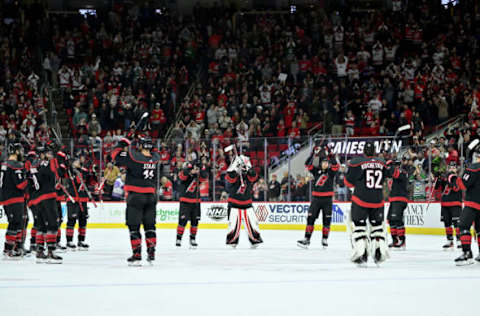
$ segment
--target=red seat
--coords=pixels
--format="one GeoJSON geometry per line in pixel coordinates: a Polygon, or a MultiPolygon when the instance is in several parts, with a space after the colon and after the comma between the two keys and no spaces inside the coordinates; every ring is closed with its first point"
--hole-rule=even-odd
{"type": "Polygon", "coordinates": [[[265,155],[264,151],[259,151],[258,153],[257,151],[257,156],[258,160],[264,160],[265,156],[265,155]]]}
{"type": "Polygon", "coordinates": [[[269,153],[270,152],[278,150],[278,145],[276,144],[271,144],[267,145],[267,149],[269,153]]]}
{"type": "Polygon", "coordinates": [[[286,144],[280,144],[279,146],[279,150],[282,152],[288,149],[288,145],[286,144]]]}
{"type": "Polygon", "coordinates": [[[256,153],[255,151],[252,151],[247,153],[248,155],[248,157],[252,158],[250,159],[255,159],[257,158],[256,153]]]}

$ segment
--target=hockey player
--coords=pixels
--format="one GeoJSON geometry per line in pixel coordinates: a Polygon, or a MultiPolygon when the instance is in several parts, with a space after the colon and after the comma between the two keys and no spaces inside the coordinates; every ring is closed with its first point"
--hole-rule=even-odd
{"type": "Polygon", "coordinates": [[[177,229],[176,246],[180,248],[182,238],[186,224],[190,221],[190,246],[195,249],[198,245],[196,241],[196,236],[198,229],[198,224],[201,216],[199,192],[200,188],[200,182],[206,180],[208,176],[205,165],[186,163],[185,168],[179,172],[178,176],[182,184],[182,191],[180,199],[179,218],[177,229]]]}
{"type": "MultiPolygon", "coordinates": [[[[58,225],[57,242],[57,251],[61,251],[64,252],[68,248],[60,244],[61,238],[61,225],[63,222],[63,214],[62,210],[61,203],[66,201],[66,196],[62,189],[57,189],[57,197],[56,201],[57,207],[58,225]]],[[[65,177],[66,167],[68,158],[66,153],[61,150],[59,150],[56,154],[58,165],[58,175],[60,179],[59,181],[65,177]]]]}
{"type": "Polygon", "coordinates": [[[384,219],[384,209],[383,184],[388,170],[385,162],[381,159],[374,157],[374,145],[370,142],[366,142],[364,148],[364,152],[365,156],[352,159],[348,166],[348,171],[344,181],[347,186],[355,189],[352,196],[351,213],[351,218],[354,225],[354,229],[351,237],[353,250],[351,261],[360,265],[365,264],[368,260],[369,253],[377,265],[389,258],[388,249],[385,238],[384,219]],[[370,236],[367,235],[367,218],[371,225],[370,236]],[[368,248],[371,241],[371,250],[368,248]]]}
{"type": "Polygon", "coordinates": [[[329,235],[332,216],[333,195],[334,179],[339,169],[339,165],[332,155],[328,155],[328,146],[323,151],[320,147],[316,147],[305,163],[306,168],[312,173],[314,184],[312,192],[312,200],[309,209],[304,239],[297,241],[297,246],[304,248],[308,248],[312,234],[314,230],[314,224],[321,211],[322,213],[322,223],[323,227],[322,232],[322,245],[324,248],[328,247],[328,237],[329,235]],[[319,159],[320,167],[314,160],[319,159]]]}
{"type": "Polygon", "coordinates": [[[238,245],[241,226],[243,217],[251,246],[252,248],[256,248],[259,244],[263,242],[258,226],[258,221],[252,206],[252,198],[253,184],[258,180],[258,175],[252,167],[248,157],[242,155],[236,157],[231,165],[227,170],[226,180],[229,184],[228,189],[229,196],[228,198],[229,220],[228,235],[227,233],[226,243],[234,248],[238,245]]]}
{"type": "MultiPolygon", "coordinates": [[[[448,178],[450,183],[455,183],[461,190],[465,190],[464,207],[462,213],[461,211],[459,226],[461,243],[463,252],[462,255],[455,259],[456,265],[461,266],[471,264],[473,263],[473,255],[471,249],[471,242],[472,238],[470,230],[473,222],[480,223],[480,146],[476,145],[473,149],[472,163],[465,171],[462,177],[457,177],[454,175],[448,178]]],[[[475,226],[478,236],[480,233],[480,227],[475,226]]],[[[480,262],[480,255],[474,259],[480,262]]],[[[479,237],[476,241],[480,241],[479,237]]]]}
{"type": "Polygon", "coordinates": [[[39,239],[43,239],[38,232],[39,227],[38,218],[38,213],[37,206],[32,205],[31,202],[33,200],[37,197],[37,193],[39,188],[32,177],[32,170],[37,173],[38,167],[38,156],[36,152],[32,150],[27,155],[27,159],[25,163],[26,176],[28,180],[27,191],[27,207],[31,210],[33,217],[33,225],[30,234],[31,235],[30,242],[30,251],[35,253],[36,249],[37,234],[39,239]]]}
{"type": "Polygon", "coordinates": [[[6,234],[4,250],[4,255],[6,259],[19,259],[23,254],[22,235],[24,215],[24,191],[27,186],[27,181],[24,175],[23,154],[23,149],[20,143],[8,144],[8,159],[1,164],[0,183],[2,202],[8,220],[8,224],[6,234]]]}
{"type": "Polygon", "coordinates": [[[87,188],[84,187],[88,174],[88,170],[82,167],[79,159],[75,159],[72,163],[71,168],[71,172],[66,171],[67,184],[68,182],[67,188],[68,192],[73,198],[75,202],[67,201],[67,209],[68,217],[66,230],[67,246],[68,250],[76,250],[78,245],[78,250],[88,250],[89,245],[85,243],[87,221],[88,217],[88,207],[87,203],[88,201],[87,188]],[[78,231],[78,240],[77,247],[73,242],[74,228],[77,221],[79,226],[78,231]]]}
{"type": "Polygon", "coordinates": [[[62,263],[63,259],[54,253],[57,245],[58,225],[58,215],[56,199],[57,195],[56,190],[56,185],[59,180],[58,173],[58,163],[53,153],[52,148],[41,148],[36,148],[40,153],[40,160],[38,166],[38,170],[32,168],[30,172],[33,182],[38,184],[36,198],[30,201],[31,205],[37,206],[39,225],[39,230],[37,234],[37,254],[36,252],[37,263],[44,263],[42,262],[57,264],[62,263]],[[47,245],[47,256],[44,252],[44,241],[47,245]]]}
{"type": "Polygon", "coordinates": [[[118,146],[112,151],[112,159],[120,166],[124,166],[127,171],[126,179],[124,189],[127,194],[126,223],[130,232],[130,237],[133,254],[127,261],[130,265],[140,265],[142,257],[141,252],[141,247],[142,237],[140,231],[140,225],[143,224],[148,256],[147,260],[151,263],[155,260],[156,234],[156,206],[157,202],[156,191],[156,186],[158,174],[158,170],[157,165],[161,159],[158,153],[152,151],[153,147],[152,139],[149,137],[142,137],[138,142],[138,149],[125,138],[120,141],[118,146]],[[129,147],[127,151],[125,147],[129,147]]]}
{"type": "Polygon", "coordinates": [[[392,178],[392,183],[389,198],[390,205],[389,207],[387,219],[389,220],[392,239],[392,243],[388,247],[395,249],[404,250],[406,246],[404,216],[404,212],[408,203],[408,193],[407,189],[408,181],[408,175],[404,167],[405,167],[407,160],[403,159],[401,161],[397,161],[395,166],[390,166],[388,174],[388,177],[392,178]]]}
{"type": "Polygon", "coordinates": [[[441,181],[444,187],[441,199],[441,221],[444,222],[447,242],[443,247],[444,250],[454,249],[453,234],[454,228],[457,241],[457,247],[462,248],[460,240],[459,223],[459,219],[462,209],[462,192],[456,182],[451,182],[448,180],[457,177],[457,167],[455,162],[450,162],[447,176],[441,181]]]}

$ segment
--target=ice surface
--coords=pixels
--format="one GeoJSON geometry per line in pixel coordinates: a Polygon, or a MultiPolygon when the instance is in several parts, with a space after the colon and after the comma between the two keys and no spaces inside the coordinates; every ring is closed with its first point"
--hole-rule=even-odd
{"type": "MultiPolygon", "coordinates": [[[[350,251],[346,233],[332,232],[328,250],[322,250],[320,243],[320,234],[315,232],[310,250],[297,249],[296,241],[304,236],[302,231],[263,231],[264,245],[257,249],[250,249],[243,230],[240,246],[236,249],[225,248],[225,230],[199,230],[199,249],[193,250],[187,249],[188,232],[180,250],[174,247],[175,234],[174,230],[158,230],[157,260],[154,266],[128,267],[125,260],[130,254],[128,230],[114,229],[110,230],[92,229],[87,232],[87,241],[92,246],[89,252],[72,252],[64,254],[64,265],[35,264],[33,257],[18,262],[0,261],[0,315],[144,315],[148,312],[158,315],[400,315],[461,315],[474,312],[477,304],[480,264],[457,268],[453,262],[459,251],[443,252],[441,248],[445,238],[441,236],[407,236],[407,251],[391,253],[392,258],[378,269],[373,263],[367,268],[358,268],[349,262],[350,251]]],[[[2,245],[5,231],[0,229],[2,245]]]]}

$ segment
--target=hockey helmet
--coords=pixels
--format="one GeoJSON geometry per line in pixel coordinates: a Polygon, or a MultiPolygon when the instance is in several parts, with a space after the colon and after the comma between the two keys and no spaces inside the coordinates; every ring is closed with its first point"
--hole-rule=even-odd
{"type": "Polygon", "coordinates": [[[149,150],[153,148],[153,142],[151,137],[149,136],[145,136],[141,138],[140,139],[139,143],[142,148],[145,149],[149,150]]]}
{"type": "Polygon", "coordinates": [[[364,154],[368,157],[374,156],[375,151],[374,146],[375,145],[371,142],[366,142],[364,148],[364,154]]]}

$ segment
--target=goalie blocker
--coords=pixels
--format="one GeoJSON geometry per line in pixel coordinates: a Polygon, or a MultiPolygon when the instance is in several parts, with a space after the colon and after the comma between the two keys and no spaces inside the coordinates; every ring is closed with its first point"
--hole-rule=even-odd
{"type": "Polygon", "coordinates": [[[368,260],[368,256],[371,256],[377,265],[389,258],[388,249],[386,242],[386,231],[384,223],[384,210],[383,185],[388,169],[385,162],[379,158],[373,157],[374,153],[374,147],[372,143],[366,143],[364,151],[366,157],[360,157],[352,159],[348,166],[348,171],[344,181],[347,186],[354,189],[352,197],[351,216],[354,226],[351,238],[353,250],[351,258],[351,261],[357,264],[365,264],[368,260]],[[367,233],[367,219],[371,225],[369,237],[367,233]]]}
{"type": "Polygon", "coordinates": [[[256,248],[263,241],[260,235],[257,219],[252,206],[252,193],[254,183],[258,180],[258,176],[254,169],[252,168],[248,157],[242,155],[236,157],[232,165],[228,168],[226,177],[225,178],[228,183],[228,191],[229,195],[228,202],[229,226],[226,240],[226,244],[235,247],[238,245],[241,227],[243,218],[248,235],[252,248],[256,248]]]}

